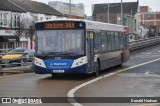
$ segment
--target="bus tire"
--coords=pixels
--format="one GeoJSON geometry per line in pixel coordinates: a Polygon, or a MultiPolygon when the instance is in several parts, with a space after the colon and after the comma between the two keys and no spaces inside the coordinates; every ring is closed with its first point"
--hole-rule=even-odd
{"type": "Polygon", "coordinates": [[[121,56],[121,60],[120,67],[122,67],[124,63],[124,57],[122,53],[121,56]]]}
{"type": "Polygon", "coordinates": [[[98,76],[100,71],[100,63],[97,59],[96,66],[96,70],[94,74],[96,76],[98,76]]]}

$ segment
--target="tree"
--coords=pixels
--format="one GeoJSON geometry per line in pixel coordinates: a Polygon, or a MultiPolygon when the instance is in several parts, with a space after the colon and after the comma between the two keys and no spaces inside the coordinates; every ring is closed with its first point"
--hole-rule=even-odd
{"type": "Polygon", "coordinates": [[[23,37],[28,38],[30,38],[31,47],[29,48],[34,48],[32,46],[33,36],[35,32],[35,26],[34,28],[35,24],[35,22],[31,20],[33,19],[30,19],[30,17],[25,17],[21,15],[18,19],[17,23],[17,27],[15,29],[15,35],[19,37],[19,38],[23,37]]]}
{"type": "Polygon", "coordinates": [[[32,21],[32,24],[29,25],[28,32],[30,38],[31,44],[31,49],[33,49],[32,44],[33,46],[32,42],[33,44],[32,40],[33,42],[33,37],[35,33],[35,23],[36,22],[32,21]]]}
{"type": "Polygon", "coordinates": [[[26,21],[24,19],[20,20],[22,19],[18,18],[17,25],[15,23],[15,29],[14,27],[16,36],[20,37],[19,38],[23,37],[27,37],[27,32],[26,28],[27,30],[26,21]]]}

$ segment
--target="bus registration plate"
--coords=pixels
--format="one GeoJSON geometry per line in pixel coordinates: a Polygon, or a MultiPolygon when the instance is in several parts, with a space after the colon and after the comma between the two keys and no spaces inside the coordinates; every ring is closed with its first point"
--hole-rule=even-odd
{"type": "Polygon", "coordinates": [[[64,73],[64,70],[53,70],[53,73],[64,73]]]}

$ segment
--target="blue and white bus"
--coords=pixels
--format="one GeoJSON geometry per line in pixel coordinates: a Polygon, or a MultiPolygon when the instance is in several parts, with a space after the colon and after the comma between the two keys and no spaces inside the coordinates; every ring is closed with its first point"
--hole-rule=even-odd
{"type": "Polygon", "coordinates": [[[40,74],[53,74],[51,75],[60,74],[64,74],[68,73],[75,74],[84,74],[95,73],[95,75],[98,75],[99,71],[111,67],[118,65],[121,65],[129,59],[129,50],[128,35],[125,31],[125,27],[124,26],[106,23],[92,21],[72,19],[60,19],[62,20],[57,20],[41,21],[36,23],[35,26],[36,31],[35,50],[35,59],[34,63],[35,69],[35,73],[40,74]]]}

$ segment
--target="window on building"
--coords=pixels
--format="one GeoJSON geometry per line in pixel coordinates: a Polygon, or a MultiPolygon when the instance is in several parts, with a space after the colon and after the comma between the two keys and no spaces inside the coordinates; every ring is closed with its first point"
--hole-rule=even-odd
{"type": "Polygon", "coordinates": [[[117,14],[117,24],[121,24],[121,14],[117,14]]]}
{"type": "Polygon", "coordinates": [[[43,17],[40,17],[40,20],[43,20],[43,17]]]}
{"type": "Polygon", "coordinates": [[[155,14],[144,14],[144,19],[152,19],[153,20],[155,16],[155,14]]]}
{"type": "Polygon", "coordinates": [[[12,26],[15,28],[19,28],[20,26],[20,15],[16,14],[13,14],[12,19],[12,26]]]}
{"type": "Polygon", "coordinates": [[[39,16],[35,15],[32,14],[31,16],[34,22],[38,21],[38,17],[39,16]]]}
{"type": "Polygon", "coordinates": [[[0,13],[0,26],[7,26],[7,13],[0,13]]]}
{"type": "Polygon", "coordinates": [[[46,16],[46,20],[50,20],[52,18],[50,16],[46,16]]]}

